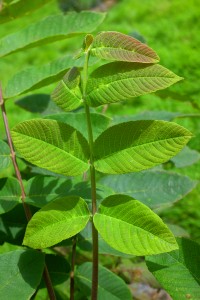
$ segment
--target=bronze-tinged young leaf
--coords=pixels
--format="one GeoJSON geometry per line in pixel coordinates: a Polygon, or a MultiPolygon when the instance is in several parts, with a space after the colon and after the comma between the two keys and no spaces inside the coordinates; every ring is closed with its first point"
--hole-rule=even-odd
{"type": "Polygon", "coordinates": [[[91,54],[100,58],[113,61],[139,62],[140,63],[155,63],[159,61],[158,55],[150,48],[136,39],[130,36],[117,32],[112,31],[108,32],[102,32],[97,35],[94,40],[91,51],[91,54]]]}
{"type": "Polygon", "coordinates": [[[111,174],[120,174],[141,171],[165,162],[178,153],[192,137],[192,133],[180,125],[171,122],[151,120],[153,121],[147,120],[143,121],[131,121],[126,123],[122,123],[111,127],[104,131],[95,141],[94,146],[95,168],[101,172],[111,174]]]}
{"type": "Polygon", "coordinates": [[[40,167],[56,173],[68,176],[73,176],[81,174],[88,169],[89,165],[88,163],[89,155],[89,147],[86,139],[74,128],[66,124],[54,120],[40,119],[36,119],[23,122],[14,127],[12,131],[12,137],[17,151],[28,161],[40,167]]]}
{"type": "Polygon", "coordinates": [[[57,86],[51,95],[51,97],[55,103],[65,111],[67,112],[75,109],[81,105],[83,101],[82,100],[82,95],[80,89],[80,73],[78,69],[74,67],[67,72],[61,81],[57,86]]]}
{"type": "Polygon", "coordinates": [[[23,244],[33,248],[38,249],[49,247],[54,245],[60,242],[65,239],[69,238],[81,231],[86,225],[90,218],[90,213],[86,203],[83,199],[77,196],[70,196],[66,197],[60,198],[46,205],[33,216],[27,227],[24,239],[23,244]]]}
{"type": "Polygon", "coordinates": [[[94,216],[94,224],[103,239],[111,246],[115,249],[124,253],[141,256],[150,254],[155,254],[172,251],[178,248],[176,241],[173,235],[158,215],[157,215],[146,206],[138,201],[126,195],[113,195],[106,198],[101,204],[98,211],[94,216]]]}
{"type": "Polygon", "coordinates": [[[32,24],[18,32],[12,34],[5,37],[0,40],[0,57],[5,56],[14,52],[24,49],[29,48],[48,43],[72,37],[73,36],[94,31],[99,24],[101,24],[105,17],[105,14],[94,12],[84,11],[86,12],[75,13],[75,12],[64,15],[53,15],[46,18],[34,24],[32,24]]]}
{"type": "Polygon", "coordinates": [[[164,67],[160,65],[144,64],[135,63],[119,62],[114,62],[102,66],[96,69],[90,76],[87,87],[87,97],[86,102],[91,106],[97,106],[105,104],[119,102],[125,100],[131,99],[135,97],[154,92],[168,87],[173,84],[182,79],[175,74],[164,67]]]}

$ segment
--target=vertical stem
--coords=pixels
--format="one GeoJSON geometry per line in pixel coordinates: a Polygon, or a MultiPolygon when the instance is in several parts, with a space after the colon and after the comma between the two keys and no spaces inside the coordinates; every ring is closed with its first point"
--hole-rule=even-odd
{"type": "MultiPolygon", "coordinates": [[[[96,197],[96,188],[95,169],[94,165],[93,148],[93,135],[91,121],[90,115],[90,111],[89,107],[86,102],[86,90],[88,75],[88,67],[89,53],[89,49],[86,53],[85,62],[83,72],[82,88],[83,90],[83,99],[85,107],[85,110],[87,122],[88,133],[90,152],[90,167],[91,183],[91,187],[92,209],[92,216],[93,214],[93,217],[97,210],[96,197]]],[[[98,233],[94,225],[93,220],[92,223],[92,229],[93,251],[93,261],[92,282],[92,290],[91,299],[93,300],[97,300],[98,288],[98,233]]]]}
{"type": "MultiPolygon", "coordinates": [[[[10,149],[11,155],[11,157],[13,164],[16,176],[20,185],[21,191],[21,198],[23,206],[27,221],[29,222],[32,216],[32,215],[31,211],[29,207],[25,202],[26,195],[21,175],[17,162],[12,140],[9,127],[6,111],[3,97],[2,93],[1,84],[0,87],[0,103],[4,124],[7,138],[10,149]]],[[[49,274],[47,267],[45,266],[43,276],[49,295],[50,300],[56,300],[55,294],[53,288],[49,274]]]]}
{"type": "Polygon", "coordinates": [[[76,247],[77,239],[76,235],[73,239],[72,252],[71,265],[70,280],[70,300],[74,300],[74,275],[75,265],[76,251],[76,247]]]}

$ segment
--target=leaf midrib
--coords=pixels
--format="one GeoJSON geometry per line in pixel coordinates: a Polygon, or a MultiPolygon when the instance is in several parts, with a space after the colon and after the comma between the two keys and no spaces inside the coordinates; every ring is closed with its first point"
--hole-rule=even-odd
{"type": "Polygon", "coordinates": [[[117,47],[112,47],[108,46],[108,47],[105,46],[101,47],[103,46],[97,47],[98,46],[94,47],[93,45],[93,49],[92,47],[91,52],[94,50],[96,51],[100,49],[100,50],[104,51],[109,50],[121,50],[128,53],[128,54],[132,53],[130,54],[135,54],[135,53],[140,55],[141,56],[146,57],[144,58],[149,58],[155,61],[157,61],[159,60],[155,58],[150,56],[145,55],[139,52],[134,49],[133,50],[129,50],[124,48],[119,47],[115,46],[117,47]]]}

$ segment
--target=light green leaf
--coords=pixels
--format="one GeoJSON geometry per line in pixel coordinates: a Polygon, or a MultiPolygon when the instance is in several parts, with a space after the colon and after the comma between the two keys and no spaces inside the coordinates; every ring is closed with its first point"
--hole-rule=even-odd
{"type": "Polygon", "coordinates": [[[7,55],[20,50],[33,47],[68,38],[81,34],[91,32],[95,30],[97,26],[101,24],[104,19],[105,14],[101,13],[85,11],[86,12],[76,13],[75,12],[64,15],[63,14],[50,16],[38,22],[39,23],[32,24],[25,28],[20,31],[5,37],[0,40],[0,57],[7,55]]]}
{"type": "MultiPolygon", "coordinates": [[[[98,300],[131,300],[132,298],[130,292],[130,291],[124,281],[116,275],[104,267],[103,268],[100,264],[99,267],[99,271],[98,294],[98,300]]],[[[92,277],[92,263],[88,262],[86,262],[77,268],[75,274],[75,281],[81,292],[85,297],[89,297],[91,295],[92,277]]]]}
{"type": "Polygon", "coordinates": [[[183,168],[187,166],[193,165],[194,164],[200,160],[200,153],[198,151],[191,149],[190,148],[186,146],[180,153],[171,159],[172,161],[175,165],[175,167],[179,168],[183,168]]]}
{"type": "Polygon", "coordinates": [[[179,246],[179,250],[168,253],[152,256],[146,258],[147,265],[149,269],[174,300],[182,300],[184,299],[199,300],[200,290],[200,260],[199,256],[200,250],[200,245],[191,240],[183,238],[177,240],[179,246]]]}
{"type": "MultiPolygon", "coordinates": [[[[49,115],[45,118],[52,119],[54,119],[60,122],[63,122],[75,128],[87,139],[88,139],[87,125],[85,113],[59,113],[61,114],[49,115]]],[[[96,139],[103,131],[107,129],[111,120],[111,119],[107,117],[104,115],[97,113],[92,113],[90,114],[93,131],[93,138],[96,139]]]]}
{"type": "Polygon", "coordinates": [[[111,127],[104,131],[96,140],[94,144],[95,167],[100,172],[112,174],[119,174],[139,171],[144,170],[165,162],[178,153],[182,149],[192,136],[191,132],[181,126],[171,122],[159,121],[135,121],[119,124],[111,127]]]}
{"type": "MultiPolygon", "coordinates": [[[[12,3],[9,4],[11,5],[5,5],[1,11],[0,12],[0,24],[11,21],[19,17],[29,13],[32,11],[39,9],[42,6],[51,1],[52,0],[33,0],[35,1],[29,0],[19,0],[19,1],[12,3]]],[[[10,1],[8,2],[12,2],[14,1],[10,1]]]]}
{"type": "Polygon", "coordinates": [[[0,181],[0,214],[3,214],[13,209],[16,205],[20,203],[21,195],[21,191],[20,186],[17,179],[13,178],[1,178],[0,181]]]}
{"type": "Polygon", "coordinates": [[[10,149],[8,145],[4,142],[0,140],[0,169],[4,169],[9,167],[11,163],[11,158],[10,149]]]}
{"type": "Polygon", "coordinates": [[[35,90],[50,84],[59,80],[62,78],[68,68],[75,66],[79,67],[83,65],[83,59],[75,60],[70,55],[57,59],[45,65],[37,67],[32,67],[24,70],[16,74],[9,80],[5,90],[5,96],[4,94],[5,99],[14,97],[29,91],[35,90]]]}
{"type": "Polygon", "coordinates": [[[78,69],[74,67],[67,72],[61,81],[57,86],[51,95],[51,97],[55,103],[65,111],[69,111],[73,110],[77,108],[83,103],[82,96],[80,88],[80,73],[78,69]]]}
{"type": "Polygon", "coordinates": [[[24,239],[23,244],[28,246],[32,248],[39,249],[43,248],[50,247],[60,242],[73,236],[82,230],[86,225],[90,218],[90,213],[87,206],[86,202],[81,198],[77,196],[71,196],[67,197],[60,198],[46,205],[33,216],[27,227],[24,239]]]}
{"type": "Polygon", "coordinates": [[[150,48],[136,39],[130,36],[121,33],[119,32],[109,31],[107,32],[102,32],[97,35],[94,39],[93,46],[92,44],[91,54],[103,59],[114,61],[139,62],[140,63],[155,63],[159,61],[158,55],[150,48]]]}
{"type": "Polygon", "coordinates": [[[135,173],[126,174],[118,175],[111,175],[103,177],[100,182],[108,186],[113,189],[116,193],[125,194],[130,196],[141,201],[152,209],[162,209],[167,207],[171,205],[176,201],[180,200],[186,195],[194,188],[196,187],[197,181],[192,181],[189,177],[181,175],[176,173],[172,173],[165,171],[156,170],[152,171],[146,171],[135,173]]]}
{"type": "Polygon", "coordinates": [[[14,127],[12,131],[12,137],[16,148],[20,155],[30,162],[38,166],[46,169],[50,171],[68,176],[73,176],[81,174],[88,169],[89,165],[88,162],[89,154],[88,143],[80,133],[69,125],[52,120],[36,119],[23,122],[14,127]]]}
{"type": "Polygon", "coordinates": [[[5,299],[14,300],[18,299],[22,300],[26,300],[31,298],[40,282],[42,276],[44,265],[44,254],[40,252],[33,250],[17,250],[0,255],[0,270],[1,268],[0,277],[0,299],[5,299]]]}
{"type": "Polygon", "coordinates": [[[168,252],[178,248],[175,238],[167,227],[159,217],[159,216],[152,212],[148,207],[136,200],[126,195],[113,195],[106,198],[101,204],[98,211],[94,216],[94,222],[95,226],[102,237],[109,245],[118,250],[125,253],[139,256],[162,253],[163,252],[168,252]]]}
{"type": "Polygon", "coordinates": [[[158,90],[167,88],[167,87],[182,79],[176,75],[172,72],[160,65],[144,64],[136,63],[118,62],[114,62],[102,66],[96,69],[90,76],[87,87],[87,103],[91,106],[97,106],[109,103],[119,102],[123,100],[131,99],[145,94],[154,92],[158,90]]]}

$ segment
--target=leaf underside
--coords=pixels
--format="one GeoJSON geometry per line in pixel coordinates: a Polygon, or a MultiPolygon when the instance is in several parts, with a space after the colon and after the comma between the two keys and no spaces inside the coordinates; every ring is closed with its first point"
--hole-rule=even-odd
{"type": "Polygon", "coordinates": [[[87,103],[91,106],[96,106],[123,101],[149,93],[166,88],[182,79],[172,72],[160,65],[134,63],[122,62],[114,62],[102,66],[96,69],[90,76],[87,87],[87,103]]]}
{"type": "Polygon", "coordinates": [[[150,48],[136,39],[130,36],[117,32],[112,31],[108,32],[102,32],[97,35],[94,39],[93,46],[92,44],[91,54],[103,59],[114,61],[139,62],[140,63],[155,63],[159,61],[159,58],[155,52],[150,48]]]}
{"type": "Polygon", "coordinates": [[[141,171],[165,162],[178,153],[182,149],[192,136],[192,134],[186,129],[181,126],[171,122],[145,120],[147,121],[131,121],[126,123],[122,123],[111,127],[104,131],[96,140],[94,144],[94,148],[95,166],[98,171],[111,174],[118,174],[141,171]]]}
{"type": "Polygon", "coordinates": [[[36,249],[40,249],[52,246],[60,242],[65,239],[69,238],[73,236],[82,230],[86,225],[90,217],[90,213],[87,206],[86,202],[81,198],[77,196],[71,196],[67,197],[60,198],[46,205],[33,216],[27,227],[24,239],[23,244],[36,249]]]}
{"type": "Polygon", "coordinates": [[[95,226],[102,237],[110,246],[122,252],[129,254],[143,256],[141,255],[156,254],[171,251],[177,249],[176,240],[170,231],[160,218],[146,206],[138,201],[126,195],[112,195],[105,199],[101,204],[98,211],[94,217],[94,222],[95,226]]]}
{"type": "Polygon", "coordinates": [[[12,131],[12,137],[17,151],[28,161],[40,167],[56,173],[68,176],[73,176],[81,174],[88,169],[89,148],[86,140],[79,132],[69,125],[52,120],[36,119],[23,122],[17,125],[12,131]]]}

